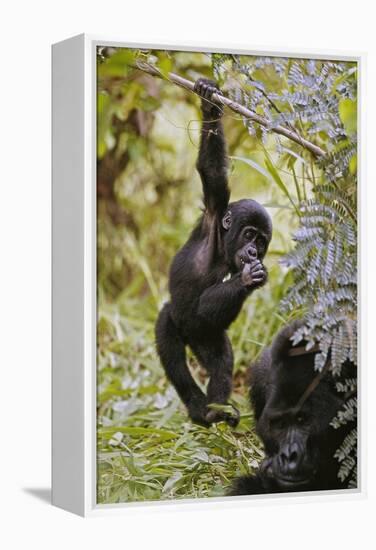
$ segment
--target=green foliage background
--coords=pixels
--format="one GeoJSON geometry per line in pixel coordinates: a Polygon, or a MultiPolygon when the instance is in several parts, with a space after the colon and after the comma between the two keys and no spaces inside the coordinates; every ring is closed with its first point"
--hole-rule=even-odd
{"type": "MultiPolygon", "coordinates": [[[[98,55],[98,375],[98,503],[223,495],[233,476],[251,472],[262,456],[262,449],[253,430],[253,416],[246,403],[245,370],[293,313],[281,311],[280,304],[294,281],[292,266],[279,262],[294,251],[293,236],[299,226],[302,202],[312,199],[316,184],[331,181],[327,167],[316,163],[299,145],[275,139],[271,126],[280,122],[281,112],[290,115],[283,122],[293,126],[338,158],[336,147],[340,141],[342,151],[351,144],[347,136],[333,137],[326,126],[313,128],[313,114],[305,116],[301,109],[311,103],[303,95],[310,87],[292,80],[293,61],[283,60],[266,63],[264,58],[245,58],[184,52],[147,52],[119,49],[99,48],[98,55]],[[224,122],[231,163],[230,182],[233,200],[250,196],[266,206],[273,218],[274,230],[272,243],[265,262],[269,271],[269,283],[249,299],[230,331],[235,357],[233,401],[241,410],[241,422],[235,431],[222,423],[207,429],[192,425],[174,391],[167,382],[157,356],[154,343],[154,324],[161,305],[168,299],[167,282],[169,263],[192,229],[202,206],[200,181],[195,169],[200,127],[199,99],[166,80],[153,78],[133,68],[136,57],[150,62],[166,76],[170,70],[194,81],[200,75],[218,79],[226,93],[271,120],[270,132],[253,126],[230,111],[225,111],[224,122]]],[[[336,98],[337,87],[354,79],[353,64],[348,63],[340,74],[334,74],[332,85],[339,125],[354,134],[354,97],[336,98]]],[[[353,197],[357,155],[348,153],[341,185],[344,193],[353,197]]],[[[191,355],[188,360],[197,380],[205,387],[206,377],[191,355]]],[[[295,316],[305,310],[303,303],[294,308],[295,316]]],[[[301,68],[309,73],[308,61],[300,61],[301,68]]],[[[318,62],[315,70],[319,75],[324,65],[318,62]]]]}

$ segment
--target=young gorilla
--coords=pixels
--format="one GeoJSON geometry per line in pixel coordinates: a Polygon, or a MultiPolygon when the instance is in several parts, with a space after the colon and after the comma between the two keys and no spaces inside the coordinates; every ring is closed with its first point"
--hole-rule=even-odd
{"type": "MultiPolygon", "coordinates": [[[[250,396],[256,419],[256,430],[264,445],[266,457],[255,475],[241,477],[235,480],[230,495],[238,495],[289,492],[346,488],[346,482],[342,483],[338,477],[338,462],[333,455],[355,424],[351,423],[340,429],[331,428],[330,423],[343,403],[345,396],[337,392],[334,379],[326,366],[320,374],[314,370],[314,361],[315,351],[306,352],[304,342],[294,348],[290,339],[301,324],[297,321],[283,329],[276,337],[270,348],[266,348],[261,357],[250,369],[251,383],[250,396]]],[[[356,376],[355,364],[348,362],[343,368],[351,378],[356,376]]]]}
{"type": "Polygon", "coordinates": [[[233,353],[226,330],[238,315],[245,300],[253,290],[266,283],[267,273],[262,263],[272,235],[271,219],[265,209],[254,200],[246,199],[229,204],[230,193],[227,183],[227,166],[226,147],[221,119],[223,109],[211,101],[212,93],[220,93],[214,82],[200,78],[195,85],[195,91],[201,96],[203,120],[197,168],[202,180],[205,211],[186,243],[174,258],[170,269],[169,288],[172,299],[161,310],[156,326],[157,349],[166,373],[186,406],[191,420],[205,426],[224,420],[235,427],[239,420],[239,414],[235,408],[233,414],[209,408],[209,404],[226,404],[232,388],[233,353]],[[210,377],[206,396],[193,379],[187,366],[185,348],[188,345],[210,377]]]}

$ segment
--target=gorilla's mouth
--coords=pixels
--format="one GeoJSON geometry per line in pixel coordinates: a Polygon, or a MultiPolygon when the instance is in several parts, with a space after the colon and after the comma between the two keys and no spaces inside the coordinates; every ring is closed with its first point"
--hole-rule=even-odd
{"type": "Polygon", "coordinates": [[[300,487],[306,485],[307,485],[311,482],[311,478],[309,477],[305,478],[295,477],[286,477],[276,476],[276,480],[278,484],[282,487],[289,487],[291,488],[296,487],[300,487]]]}
{"type": "Polygon", "coordinates": [[[298,475],[298,474],[287,476],[282,475],[279,471],[275,472],[277,468],[273,468],[273,458],[269,457],[270,458],[265,458],[261,465],[261,469],[266,475],[275,480],[278,486],[282,488],[287,489],[299,488],[307,485],[311,483],[314,472],[310,475],[298,475]]]}
{"type": "Polygon", "coordinates": [[[237,254],[235,257],[235,262],[236,266],[239,271],[242,271],[245,265],[250,263],[249,258],[244,256],[241,254],[237,254]]]}

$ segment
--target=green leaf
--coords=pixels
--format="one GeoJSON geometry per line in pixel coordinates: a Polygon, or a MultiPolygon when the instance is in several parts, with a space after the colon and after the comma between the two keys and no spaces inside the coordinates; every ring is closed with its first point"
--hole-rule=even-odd
{"type": "Polygon", "coordinates": [[[357,171],[357,156],[356,154],[352,156],[349,162],[349,168],[351,175],[355,175],[357,171]]]}
{"type": "Polygon", "coordinates": [[[234,409],[236,409],[230,404],[224,404],[210,403],[212,404],[208,404],[208,408],[212,410],[223,412],[231,415],[232,414],[234,413],[234,409]]]}
{"type": "Polygon", "coordinates": [[[98,75],[101,77],[123,77],[127,75],[129,71],[130,67],[133,63],[135,59],[135,55],[133,51],[129,49],[120,49],[114,54],[110,57],[102,64],[98,68],[98,75]]]}
{"type": "Polygon", "coordinates": [[[181,479],[183,475],[180,471],[178,471],[175,473],[168,479],[163,487],[163,493],[167,493],[171,491],[174,487],[181,479]]]}
{"type": "Polygon", "coordinates": [[[346,131],[348,135],[354,134],[357,130],[357,101],[346,98],[339,101],[339,112],[341,120],[343,123],[346,131]]]}
{"type": "Polygon", "coordinates": [[[136,437],[141,436],[154,435],[163,440],[174,439],[178,437],[176,433],[170,431],[154,428],[134,427],[130,427],[118,426],[116,427],[108,427],[98,430],[98,434],[106,438],[110,438],[117,432],[125,434],[136,437]]]}
{"type": "Polygon", "coordinates": [[[284,146],[283,145],[282,150],[290,155],[296,159],[294,160],[299,160],[304,164],[306,164],[306,162],[304,159],[304,158],[294,151],[284,146]]]}
{"type": "Polygon", "coordinates": [[[248,158],[241,157],[237,156],[231,156],[230,159],[234,160],[238,160],[247,164],[256,170],[260,173],[265,177],[270,180],[270,176],[265,169],[256,162],[248,158]]]}
{"type": "Polygon", "coordinates": [[[157,66],[165,78],[168,78],[168,74],[171,72],[172,68],[172,61],[170,57],[166,56],[165,56],[159,60],[157,64],[157,66]]]}
{"type": "Polygon", "coordinates": [[[283,192],[289,200],[294,208],[298,216],[300,216],[300,213],[288,190],[286,186],[279,175],[279,174],[271,159],[265,149],[265,156],[266,154],[265,163],[266,167],[275,182],[278,186],[283,192]]]}

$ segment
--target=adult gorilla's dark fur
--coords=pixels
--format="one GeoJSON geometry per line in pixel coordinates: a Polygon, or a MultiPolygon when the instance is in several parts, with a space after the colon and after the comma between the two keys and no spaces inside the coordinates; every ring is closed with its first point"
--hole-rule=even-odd
{"type": "Polygon", "coordinates": [[[192,420],[203,425],[224,420],[233,425],[237,424],[239,416],[236,410],[231,414],[207,406],[212,403],[225,404],[231,392],[232,384],[233,354],[226,330],[238,315],[245,300],[253,290],[265,283],[267,274],[262,262],[271,239],[272,229],[271,219],[265,209],[254,200],[246,199],[229,204],[230,193],[227,182],[227,164],[226,147],[221,119],[222,109],[211,101],[212,93],[219,93],[214,82],[199,78],[195,85],[195,90],[202,98],[203,123],[197,168],[202,180],[205,208],[204,213],[186,243],[174,258],[170,271],[169,286],[171,301],[165,305],[160,313],[156,327],[157,349],[166,373],[187,408],[192,420]],[[210,377],[206,396],[192,378],[186,363],[185,348],[188,344],[210,377]]]}
{"type": "MultiPolygon", "coordinates": [[[[314,370],[314,352],[306,353],[304,341],[294,348],[290,339],[299,326],[300,322],[295,322],[282,330],[275,339],[270,348],[266,348],[261,357],[250,369],[251,383],[250,396],[256,419],[256,430],[264,445],[266,457],[254,476],[244,476],[235,480],[230,495],[238,495],[336,489],[345,488],[346,484],[341,482],[337,476],[339,464],[333,455],[348,433],[354,427],[354,423],[347,425],[340,429],[335,429],[329,425],[343,403],[344,395],[337,392],[333,376],[329,370],[329,361],[320,374],[314,370]]],[[[356,377],[356,366],[349,362],[343,366],[346,376],[356,377]]]]}

